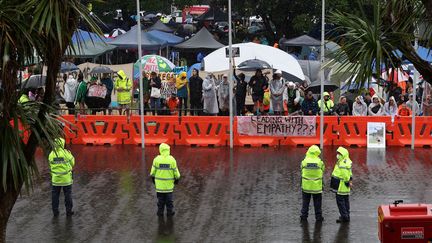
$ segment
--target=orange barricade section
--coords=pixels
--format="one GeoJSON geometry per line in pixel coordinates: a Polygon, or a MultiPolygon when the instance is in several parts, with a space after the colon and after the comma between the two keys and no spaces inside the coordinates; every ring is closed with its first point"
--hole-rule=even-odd
{"type": "MultiPolygon", "coordinates": [[[[392,126],[393,139],[389,141],[388,145],[397,146],[410,146],[412,142],[412,135],[411,131],[412,127],[412,117],[396,117],[393,125],[392,126]]],[[[426,146],[430,147],[432,144],[432,119],[429,117],[416,117],[415,138],[415,147],[422,147],[426,146]]]]}
{"type": "MultiPolygon", "coordinates": [[[[318,115],[316,118],[316,135],[308,137],[285,137],[281,145],[298,146],[303,146],[320,145],[320,118],[318,115]]],[[[336,131],[338,123],[338,117],[334,116],[325,116],[324,119],[324,128],[323,126],[324,132],[323,140],[324,145],[332,145],[334,140],[337,139],[337,135],[336,131]]]]}
{"type": "Polygon", "coordinates": [[[367,122],[381,122],[386,123],[386,142],[388,143],[392,138],[391,134],[387,133],[387,132],[392,130],[391,121],[391,117],[383,116],[385,117],[380,117],[370,116],[366,117],[352,116],[344,116],[339,118],[339,124],[336,129],[338,137],[334,141],[334,145],[345,146],[354,146],[363,147],[367,146],[367,122]]]}
{"type": "Polygon", "coordinates": [[[70,144],[72,143],[72,139],[76,139],[77,135],[75,119],[75,116],[73,115],[62,115],[64,116],[60,117],[60,121],[64,124],[64,130],[65,140],[66,144],[70,144]]]}
{"type": "Polygon", "coordinates": [[[200,146],[225,146],[229,145],[229,117],[222,117],[210,116],[206,117],[204,116],[197,117],[190,116],[186,117],[181,117],[177,132],[179,132],[180,138],[177,144],[179,145],[200,146]]]}
{"type": "MultiPolygon", "coordinates": [[[[177,139],[179,136],[176,127],[178,123],[178,118],[173,116],[144,116],[144,127],[145,133],[144,133],[146,145],[157,145],[162,143],[166,143],[172,145],[177,143],[177,139]]],[[[139,115],[135,115],[130,117],[129,123],[125,126],[125,130],[128,135],[124,141],[124,144],[128,144],[141,145],[141,124],[139,115]]]]}
{"type": "Polygon", "coordinates": [[[81,115],[81,116],[77,118],[76,123],[77,136],[71,139],[72,144],[81,144],[88,145],[86,144],[97,145],[109,145],[122,144],[124,139],[126,139],[128,136],[127,132],[123,131],[123,127],[127,124],[127,116],[109,116],[89,115],[85,116],[81,115]]]}

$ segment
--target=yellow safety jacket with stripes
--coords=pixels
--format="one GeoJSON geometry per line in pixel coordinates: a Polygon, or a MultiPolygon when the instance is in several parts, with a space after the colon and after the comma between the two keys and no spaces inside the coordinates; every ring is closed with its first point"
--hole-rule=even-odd
{"type": "Polygon", "coordinates": [[[352,162],[349,157],[349,153],[348,150],[342,147],[338,147],[337,152],[342,155],[341,156],[336,163],[332,174],[332,180],[336,181],[340,184],[331,190],[339,195],[349,195],[350,193],[350,182],[352,179],[352,162]]]}
{"type": "Polygon", "coordinates": [[[150,176],[154,178],[156,190],[156,192],[161,193],[168,193],[173,192],[174,188],[175,181],[180,179],[180,173],[177,167],[177,163],[173,156],[170,155],[170,146],[164,143],[162,143],[159,147],[160,154],[154,159],[150,174],[150,176]]]}
{"type": "Polygon", "coordinates": [[[64,148],[65,140],[61,138],[55,140],[56,148],[49,154],[48,159],[50,167],[52,184],[54,186],[68,186],[73,184],[72,171],[75,164],[75,159],[71,152],[64,148]]]}
{"type": "Polygon", "coordinates": [[[306,193],[317,194],[322,193],[323,185],[323,175],[325,168],[323,161],[319,157],[321,152],[318,146],[314,145],[308,149],[305,159],[301,162],[302,186],[302,191],[306,193]]]}

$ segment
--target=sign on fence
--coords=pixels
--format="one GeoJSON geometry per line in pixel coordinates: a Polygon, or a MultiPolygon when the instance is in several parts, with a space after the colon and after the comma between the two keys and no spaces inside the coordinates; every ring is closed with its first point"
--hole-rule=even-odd
{"type": "Polygon", "coordinates": [[[239,134],[243,135],[256,136],[316,136],[316,116],[307,117],[309,116],[241,116],[241,117],[237,117],[238,121],[237,129],[239,134]]]}

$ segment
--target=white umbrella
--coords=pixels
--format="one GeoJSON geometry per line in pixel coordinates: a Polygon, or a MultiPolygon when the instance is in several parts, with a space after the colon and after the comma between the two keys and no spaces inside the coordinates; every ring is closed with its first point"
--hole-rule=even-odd
{"type": "MultiPolygon", "coordinates": [[[[266,62],[271,65],[273,69],[278,69],[291,75],[301,80],[305,79],[302,69],[298,62],[294,57],[287,53],[279,49],[270,46],[252,43],[242,43],[233,45],[233,48],[240,47],[240,56],[234,58],[236,63],[241,63],[247,60],[258,59],[266,62]]],[[[229,61],[226,55],[225,47],[223,47],[211,53],[204,58],[204,71],[209,72],[216,72],[225,71],[229,69],[229,61]]]]}

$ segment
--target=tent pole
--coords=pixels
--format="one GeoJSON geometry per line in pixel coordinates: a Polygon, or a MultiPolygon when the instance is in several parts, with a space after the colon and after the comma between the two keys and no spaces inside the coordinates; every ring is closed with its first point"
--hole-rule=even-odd
{"type": "Polygon", "coordinates": [[[324,143],[323,144],[324,123],[324,105],[323,103],[324,99],[323,95],[324,91],[324,81],[325,77],[324,70],[324,64],[325,58],[324,60],[325,52],[325,0],[322,0],[322,11],[321,38],[321,55],[320,59],[321,63],[321,68],[320,72],[321,76],[321,83],[320,87],[321,93],[320,97],[321,97],[320,124],[320,148],[323,149],[324,143]]]}
{"type": "Polygon", "coordinates": [[[233,77],[232,56],[232,19],[231,4],[231,0],[228,0],[228,18],[229,30],[228,34],[229,38],[229,73],[228,77],[229,85],[229,108],[230,114],[229,118],[230,124],[230,148],[232,151],[233,147],[233,82],[232,77],[233,77]]]}
{"type": "Polygon", "coordinates": [[[137,14],[137,24],[138,30],[137,32],[138,46],[139,76],[139,84],[140,90],[139,94],[140,104],[140,110],[141,140],[141,148],[143,149],[145,148],[145,144],[144,131],[145,133],[144,126],[144,107],[143,94],[144,90],[143,86],[142,67],[141,63],[142,53],[142,49],[141,30],[140,13],[139,15],[140,9],[140,4],[139,0],[136,0],[137,14]]]}

